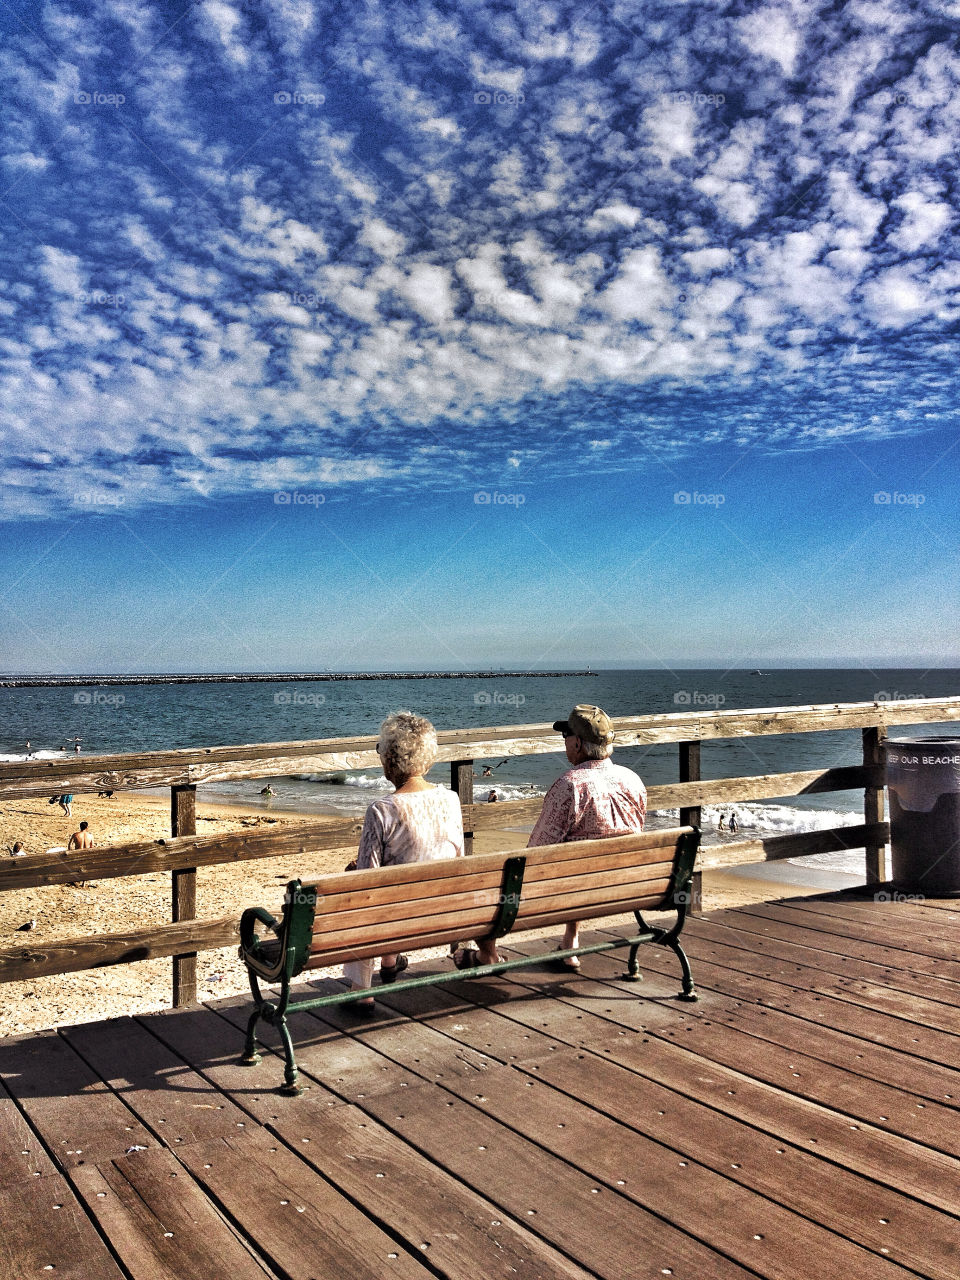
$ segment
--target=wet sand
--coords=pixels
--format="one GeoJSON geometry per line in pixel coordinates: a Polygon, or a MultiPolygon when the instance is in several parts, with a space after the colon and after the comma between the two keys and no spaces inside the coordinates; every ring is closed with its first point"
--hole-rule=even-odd
{"type": "MultiPolygon", "coordinates": [[[[0,947],[40,945],[46,941],[162,924],[170,920],[171,876],[156,874],[106,880],[80,887],[56,886],[0,893],[0,947]],[[35,920],[31,930],[18,933],[21,925],[35,920]]],[[[166,958],[3,985],[0,1007],[0,1035],[157,1010],[170,1005],[172,961],[166,958]]],[[[169,791],[153,793],[117,792],[112,799],[78,796],[70,820],[44,798],[8,802],[0,807],[0,878],[14,841],[21,840],[30,854],[65,844],[84,819],[98,846],[165,837],[170,833],[169,791]]],[[[202,868],[198,874],[198,918],[210,918],[233,914],[255,904],[277,909],[287,880],[341,870],[356,851],[352,846],[307,857],[266,859],[236,865],[202,868]]],[[[837,875],[780,865],[709,872],[704,877],[705,908],[709,910],[842,887],[840,883],[824,883],[821,877],[837,875]]],[[[272,829],[304,821],[333,821],[332,816],[248,806],[200,801],[197,805],[197,831],[202,836],[263,826],[272,829]]],[[[247,978],[234,947],[198,954],[198,997],[205,1001],[248,991],[247,978]]],[[[527,836],[522,831],[480,832],[474,846],[477,853],[524,847],[527,836]]]]}

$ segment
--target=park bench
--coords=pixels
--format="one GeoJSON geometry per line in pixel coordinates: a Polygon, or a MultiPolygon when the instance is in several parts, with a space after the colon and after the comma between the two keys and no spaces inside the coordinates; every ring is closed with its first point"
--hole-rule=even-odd
{"type": "Polygon", "coordinates": [[[285,1049],[285,1082],[280,1092],[296,1094],[298,1073],[287,1018],[290,1013],[369,998],[369,989],[350,989],[291,1002],[292,980],[305,971],[391,953],[445,945],[464,939],[501,938],[512,930],[529,930],[634,912],[639,932],[570,950],[526,956],[463,970],[408,977],[391,984],[390,992],[499,973],[524,966],[623,947],[630,948],[624,980],[639,981],[638,948],[645,942],[670,947],[679,959],[682,976],[680,999],[696,1000],[690,967],[679,941],[690,897],[690,882],[701,835],[695,828],[685,827],[648,833],[538,847],[515,853],[497,853],[330,874],[309,885],[293,879],[288,885],[280,920],[259,906],[242,913],[240,955],[247,967],[255,1005],[249,1019],[243,1064],[258,1064],[256,1028],[261,1019],[276,1027],[285,1049]],[[670,928],[650,927],[640,913],[668,909],[677,913],[670,928]],[[261,993],[260,984],[280,984],[279,996],[270,1000],[261,993]]]}

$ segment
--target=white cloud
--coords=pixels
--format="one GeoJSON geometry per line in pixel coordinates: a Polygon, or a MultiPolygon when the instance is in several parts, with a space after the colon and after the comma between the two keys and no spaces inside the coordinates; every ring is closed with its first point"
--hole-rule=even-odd
{"type": "Polygon", "coordinates": [[[0,157],[5,165],[13,169],[19,169],[31,172],[41,172],[48,167],[49,161],[46,157],[38,155],[28,151],[17,153],[8,153],[0,157]]]}
{"type": "Polygon", "coordinates": [[[903,223],[890,237],[892,242],[907,253],[915,253],[921,249],[935,246],[953,221],[955,214],[951,206],[945,202],[929,200],[917,192],[909,192],[893,201],[894,205],[904,211],[903,223]]]}
{"type": "Polygon", "coordinates": [[[448,269],[430,264],[416,264],[408,273],[399,290],[408,303],[424,318],[434,324],[442,324],[452,319],[454,310],[454,298],[448,269]]]}
{"type": "Polygon", "coordinates": [[[694,180],[694,188],[712,199],[723,216],[736,226],[742,228],[750,226],[756,219],[759,213],[760,203],[757,193],[746,182],[730,181],[711,175],[694,180]]]}
{"type": "Polygon", "coordinates": [[[41,264],[39,270],[40,275],[58,294],[75,296],[83,290],[86,282],[86,273],[82,269],[81,261],[77,256],[49,245],[42,245],[41,250],[41,264]]]}
{"type": "Polygon", "coordinates": [[[618,227],[632,229],[641,221],[643,216],[641,211],[622,202],[616,202],[597,209],[588,221],[585,228],[589,231],[603,231],[612,227],[618,227]]]}
{"type": "Polygon", "coordinates": [[[783,7],[768,7],[755,10],[736,23],[741,40],[751,52],[777,63],[785,76],[792,76],[801,47],[802,35],[794,15],[783,7]]]}
{"type": "Polygon", "coordinates": [[[883,328],[903,328],[913,323],[933,309],[935,303],[919,282],[900,269],[892,269],[881,273],[864,287],[864,295],[875,322],[883,328]]]}
{"type": "Polygon", "coordinates": [[[643,249],[632,251],[622,262],[616,278],[602,293],[599,300],[600,306],[614,318],[621,321],[636,320],[649,325],[664,321],[667,308],[672,301],[675,292],[661,267],[659,254],[655,247],[649,246],[643,249]]]}
{"type": "Polygon", "coordinates": [[[711,247],[687,252],[682,255],[682,260],[689,271],[694,275],[698,276],[721,270],[730,264],[733,255],[729,249],[718,247],[711,247]]]}

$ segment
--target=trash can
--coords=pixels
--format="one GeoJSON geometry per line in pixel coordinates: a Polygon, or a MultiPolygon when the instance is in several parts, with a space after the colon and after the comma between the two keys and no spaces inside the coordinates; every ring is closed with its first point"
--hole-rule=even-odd
{"type": "Polygon", "coordinates": [[[952,737],[889,739],[886,749],[886,779],[889,793],[890,815],[892,879],[905,888],[931,896],[960,895],[960,738],[952,737]]]}

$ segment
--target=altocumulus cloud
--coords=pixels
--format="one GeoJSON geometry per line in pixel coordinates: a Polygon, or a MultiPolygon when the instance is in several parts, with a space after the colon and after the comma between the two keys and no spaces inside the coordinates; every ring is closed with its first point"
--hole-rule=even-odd
{"type": "Polygon", "coordinates": [[[787,450],[916,430],[951,417],[957,305],[955,170],[960,104],[954,6],[877,2],[742,6],[539,3],[328,3],[210,0],[187,7],[106,0],[84,7],[27,5],[17,20],[5,10],[0,176],[6,235],[0,263],[0,421],[5,459],[3,513],[46,515],[61,492],[82,482],[136,504],[304,485],[419,484],[426,474],[465,475],[478,455],[540,460],[543,473],[633,465],[646,447],[679,452],[702,438],[787,450]]]}

